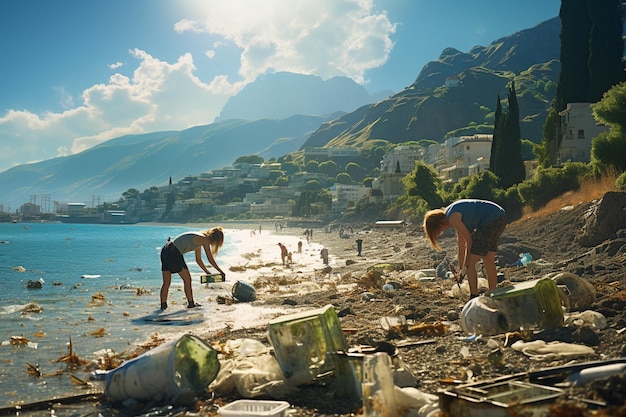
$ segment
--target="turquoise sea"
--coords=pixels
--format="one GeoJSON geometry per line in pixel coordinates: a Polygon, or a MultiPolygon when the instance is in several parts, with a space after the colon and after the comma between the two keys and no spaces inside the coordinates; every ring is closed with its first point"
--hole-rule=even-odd
{"type": "MultiPolygon", "coordinates": [[[[152,334],[183,333],[185,326],[164,326],[142,320],[145,316],[155,313],[159,305],[159,289],[161,284],[160,249],[168,237],[189,230],[189,226],[74,224],[54,223],[0,223],[0,364],[0,407],[83,393],[85,388],[72,382],[65,363],[54,361],[68,354],[70,340],[74,352],[82,359],[93,361],[103,349],[110,349],[118,353],[129,352],[150,339],[152,334]],[[28,373],[29,365],[35,365],[45,377],[34,377],[28,373]],[[42,282],[41,288],[29,288],[28,281],[42,282]]],[[[216,259],[224,270],[240,261],[242,250],[254,251],[250,230],[229,230],[225,228],[226,240],[216,259]]],[[[192,253],[186,259],[192,273],[195,298],[204,304],[203,311],[211,312],[212,305],[203,301],[207,299],[206,287],[200,285],[199,276],[202,271],[194,262],[192,253]]],[[[170,309],[185,308],[181,279],[174,275],[169,297],[170,309]]],[[[88,381],[90,373],[83,369],[73,374],[88,381]]]]}

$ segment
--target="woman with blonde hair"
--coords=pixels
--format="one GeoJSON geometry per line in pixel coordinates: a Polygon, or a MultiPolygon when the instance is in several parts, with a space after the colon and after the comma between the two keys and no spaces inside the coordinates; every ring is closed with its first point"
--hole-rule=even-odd
{"type": "Polygon", "coordinates": [[[444,208],[434,209],[426,213],[423,221],[423,225],[426,236],[436,250],[441,250],[438,241],[441,234],[451,226],[456,230],[459,267],[462,275],[467,275],[470,288],[470,298],[478,296],[478,284],[476,264],[482,258],[490,290],[497,287],[497,274],[495,262],[498,241],[506,226],[505,210],[497,204],[491,201],[475,199],[461,199],[444,208]]]}
{"type": "Polygon", "coordinates": [[[195,261],[206,274],[211,274],[202,259],[202,248],[203,248],[209,262],[222,276],[223,281],[226,281],[225,274],[216,263],[214,257],[218,252],[224,242],[224,235],[221,227],[217,227],[200,232],[186,232],[178,236],[173,240],[169,239],[163,247],[160,256],[162,265],[161,267],[163,282],[160,293],[161,310],[167,309],[167,300],[172,274],[176,273],[182,278],[184,285],[184,290],[188,303],[187,308],[199,307],[200,304],[195,303],[192,289],[191,276],[184,259],[184,253],[195,251],[195,261]]]}

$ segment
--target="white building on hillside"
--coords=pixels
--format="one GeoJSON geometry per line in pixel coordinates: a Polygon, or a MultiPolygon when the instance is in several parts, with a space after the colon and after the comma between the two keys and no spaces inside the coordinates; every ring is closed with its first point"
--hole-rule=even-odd
{"type": "Polygon", "coordinates": [[[381,172],[386,172],[403,173],[408,174],[414,169],[416,161],[423,160],[424,156],[424,148],[420,146],[402,145],[395,147],[385,153],[381,162],[381,172]]]}
{"type": "Polygon", "coordinates": [[[401,179],[414,170],[416,161],[424,159],[424,148],[419,146],[411,145],[400,145],[386,152],[381,162],[381,168],[379,176],[373,180],[372,185],[373,196],[372,201],[377,200],[388,200],[399,197],[404,194],[404,187],[401,179]]]}
{"type": "Polygon", "coordinates": [[[372,188],[361,185],[338,184],[334,184],[329,190],[332,197],[332,211],[335,213],[343,213],[346,209],[355,205],[362,200],[368,197],[368,196],[372,188]]]}
{"type": "Polygon", "coordinates": [[[455,141],[451,141],[450,147],[442,146],[439,158],[435,164],[435,168],[440,175],[446,179],[456,181],[472,174],[488,170],[490,162],[491,146],[493,136],[485,134],[479,134],[471,136],[462,136],[455,141]]]}
{"type": "Polygon", "coordinates": [[[558,161],[562,163],[567,161],[578,162],[589,162],[591,154],[591,141],[602,132],[610,130],[608,126],[600,125],[596,122],[592,114],[590,103],[568,103],[567,108],[559,113],[560,119],[560,131],[562,134],[557,154],[558,161]]]}

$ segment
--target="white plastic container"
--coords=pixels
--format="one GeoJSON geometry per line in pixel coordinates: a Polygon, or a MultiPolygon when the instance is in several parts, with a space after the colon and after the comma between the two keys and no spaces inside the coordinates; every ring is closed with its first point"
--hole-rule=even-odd
{"type": "Polygon", "coordinates": [[[218,415],[225,417],[242,417],[246,416],[265,417],[283,417],[286,411],[290,406],[289,402],[281,401],[257,400],[238,400],[218,409],[218,415]]]}
{"type": "Polygon", "coordinates": [[[151,400],[159,402],[170,401],[182,393],[189,392],[200,393],[205,391],[218,374],[220,367],[216,351],[207,343],[193,335],[184,335],[178,339],[171,340],[127,362],[112,370],[106,375],[105,396],[111,402],[123,401],[127,399],[134,399],[140,401],[151,400]]]}

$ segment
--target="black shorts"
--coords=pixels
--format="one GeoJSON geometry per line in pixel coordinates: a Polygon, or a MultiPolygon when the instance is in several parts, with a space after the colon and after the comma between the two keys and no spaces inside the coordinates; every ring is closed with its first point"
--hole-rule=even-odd
{"type": "Polygon", "coordinates": [[[178,273],[184,269],[188,269],[183,256],[176,247],[170,240],[164,246],[161,251],[160,257],[161,259],[161,271],[168,271],[172,273],[178,273]]]}
{"type": "Polygon", "coordinates": [[[482,256],[486,256],[488,252],[497,252],[497,244],[500,237],[504,231],[506,226],[506,217],[503,216],[492,222],[479,226],[472,235],[472,241],[471,254],[482,256]]]}

